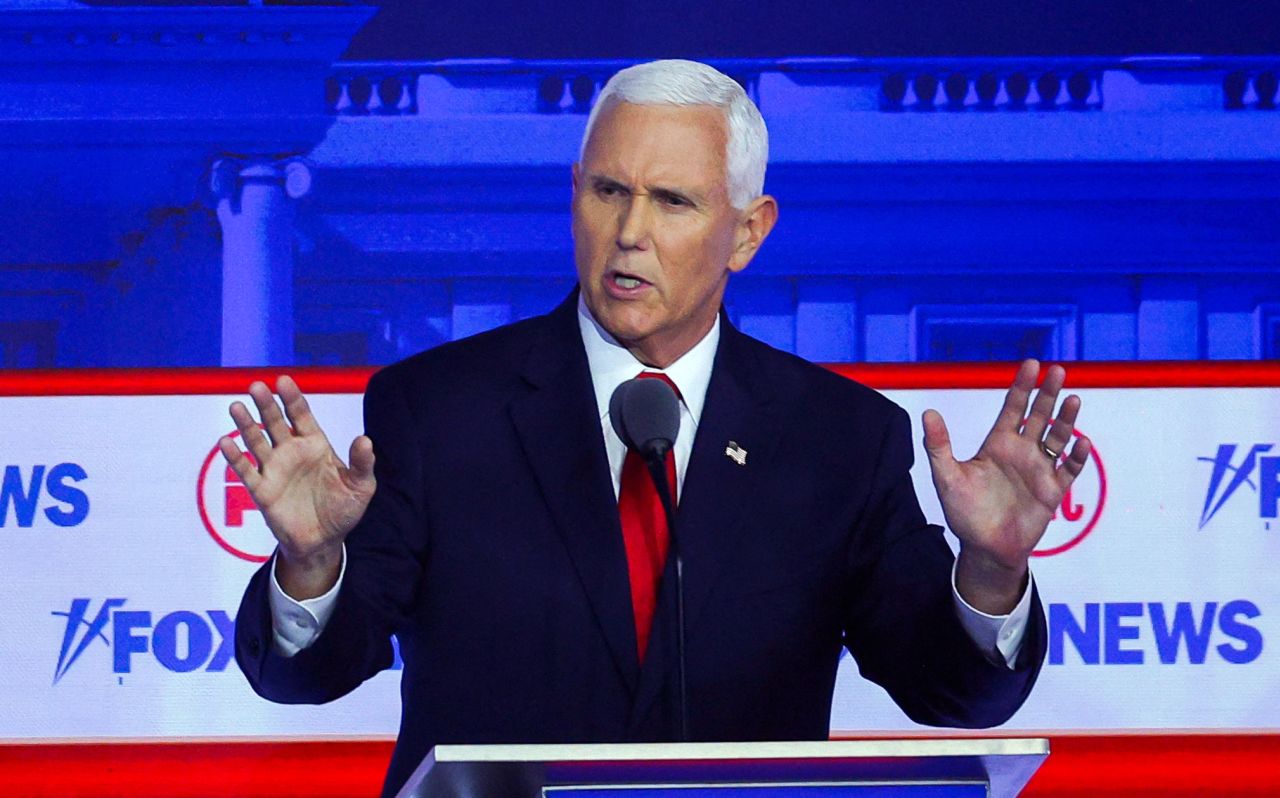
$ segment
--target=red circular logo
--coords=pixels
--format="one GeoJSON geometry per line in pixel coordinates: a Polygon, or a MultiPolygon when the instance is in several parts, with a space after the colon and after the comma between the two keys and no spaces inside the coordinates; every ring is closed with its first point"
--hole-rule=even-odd
{"type": "MultiPolygon", "coordinates": [[[[1105,505],[1107,489],[1106,473],[1095,443],[1091,449],[1089,459],[1081,473],[1067,492],[1049,524],[1045,534],[1032,557],[1046,557],[1063,553],[1079,545],[1095,528],[1105,505]]],[[[1077,439],[1083,435],[1077,430],[1072,432],[1077,439]]],[[[1065,458],[1065,450],[1060,457],[1065,458]]]]}
{"type": "MultiPolygon", "coordinates": [[[[208,533],[217,544],[232,555],[253,563],[262,563],[268,561],[277,544],[247,488],[222,457],[216,442],[203,461],[196,486],[196,499],[200,517],[208,533]]],[[[240,435],[238,429],[228,436],[235,440],[240,435]]],[[[246,452],[247,456],[253,461],[252,455],[246,452]]]]}

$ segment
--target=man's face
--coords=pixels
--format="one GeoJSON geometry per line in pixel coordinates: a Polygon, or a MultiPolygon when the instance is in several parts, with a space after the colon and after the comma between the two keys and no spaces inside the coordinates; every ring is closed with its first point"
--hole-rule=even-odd
{"type": "Polygon", "coordinates": [[[745,267],[759,242],[744,247],[743,240],[750,237],[743,213],[729,203],[726,162],[727,123],[721,110],[713,107],[650,106],[620,103],[600,113],[580,164],[574,166],[573,229],[577,273],[585,303],[600,324],[645,363],[664,368],[695,345],[711,327],[718,311],[729,273],[745,267]]]}

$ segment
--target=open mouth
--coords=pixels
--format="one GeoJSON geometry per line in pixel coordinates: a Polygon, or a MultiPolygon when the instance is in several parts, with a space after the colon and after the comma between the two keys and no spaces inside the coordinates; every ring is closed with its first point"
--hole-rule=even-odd
{"type": "Polygon", "coordinates": [[[635,292],[651,284],[642,278],[632,274],[618,271],[608,273],[606,277],[606,282],[612,287],[623,292],[635,292]]]}
{"type": "Polygon", "coordinates": [[[629,289],[636,288],[646,283],[641,278],[619,273],[612,276],[616,285],[625,289],[629,289]]]}

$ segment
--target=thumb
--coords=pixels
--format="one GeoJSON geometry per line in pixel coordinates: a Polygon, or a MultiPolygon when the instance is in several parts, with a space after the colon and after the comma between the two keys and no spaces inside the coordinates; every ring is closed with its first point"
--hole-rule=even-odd
{"type": "Polygon", "coordinates": [[[353,487],[360,489],[371,489],[374,484],[373,468],[375,459],[371,439],[364,434],[354,439],[351,445],[349,453],[349,465],[348,475],[353,487]]]}
{"type": "Polygon", "coordinates": [[[931,470],[936,484],[950,476],[956,464],[953,454],[948,430],[942,416],[936,410],[930,409],[924,412],[922,419],[924,430],[924,446],[929,459],[931,470]]]}

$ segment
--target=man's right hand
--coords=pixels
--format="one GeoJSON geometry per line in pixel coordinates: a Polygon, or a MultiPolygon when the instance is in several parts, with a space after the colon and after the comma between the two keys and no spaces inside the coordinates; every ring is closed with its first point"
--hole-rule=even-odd
{"type": "Polygon", "coordinates": [[[229,410],[252,459],[228,436],[218,442],[224,457],[251,494],[278,543],[276,573],[282,589],[297,601],[322,595],[336,584],[341,565],[343,539],[362,517],[375,491],[373,442],[362,434],[350,444],[349,467],[342,462],[313,416],[301,391],[289,376],[281,376],[276,383],[284,414],[265,382],[253,382],[248,389],[261,416],[261,428],[243,402],[234,402],[229,410]]]}

